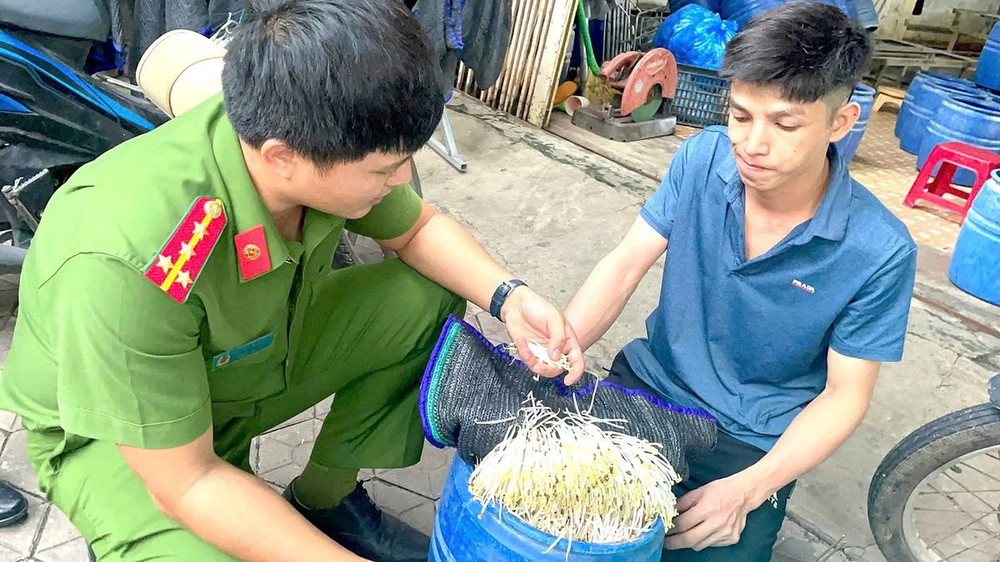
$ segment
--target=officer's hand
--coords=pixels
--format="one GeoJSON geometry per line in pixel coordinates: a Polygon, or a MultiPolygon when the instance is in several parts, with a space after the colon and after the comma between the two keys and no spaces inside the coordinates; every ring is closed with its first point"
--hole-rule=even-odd
{"type": "Polygon", "coordinates": [[[585,362],[577,336],[561,312],[555,306],[526,286],[516,288],[510,293],[501,310],[501,316],[517,349],[519,357],[532,371],[542,376],[551,377],[557,376],[565,372],[563,368],[549,364],[539,359],[529,346],[529,341],[533,341],[544,346],[552,363],[562,363],[564,358],[568,360],[569,365],[568,374],[565,379],[565,384],[572,384],[579,380],[584,372],[585,362]]]}

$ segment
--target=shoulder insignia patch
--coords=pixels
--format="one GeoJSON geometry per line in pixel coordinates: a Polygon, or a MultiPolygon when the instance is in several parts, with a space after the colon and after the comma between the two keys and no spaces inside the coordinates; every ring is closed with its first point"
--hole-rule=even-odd
{"type": "Polygon", "coordinates": [[[207,260],[227,223],[227,218],[220,199],[205,197],[196,199],[182,220],[157,254],[145,268],[143,275],[180,304],[186,301],[207,260]]]}

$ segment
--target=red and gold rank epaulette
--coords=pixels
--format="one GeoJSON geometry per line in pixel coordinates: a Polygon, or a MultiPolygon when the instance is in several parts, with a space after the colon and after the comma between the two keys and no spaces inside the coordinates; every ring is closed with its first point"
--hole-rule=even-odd
{"type": "Polygon", "coordinates": [[[201,197],[196,199],[182,220],[157,254],[144,270],[144,276],[179,303],[185,302],[215,245],[220,238],[227,222],[225,211],[219,198],[201,197]]]}

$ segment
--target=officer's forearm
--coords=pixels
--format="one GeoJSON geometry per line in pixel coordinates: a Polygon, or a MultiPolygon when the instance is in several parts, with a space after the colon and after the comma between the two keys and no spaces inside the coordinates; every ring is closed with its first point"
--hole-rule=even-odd
{"type": "Polygon", "coordinates": [[[165,513],[217,548],[239,559],[250,562],[307,561],[352,561],[363,560],[337,544],[309,523],[290,505],[261,480],[220,460],[184,492],[165,513]]]}
{"type": "Polygon", "coordinates": [[[493,293],[499,284],[511,278],[512,274],[487,253],[485,249],[457,222],[442,214],[434,214],[418,232],[397,252],[402,260],[426,277],[488,311],[493,293]]]}

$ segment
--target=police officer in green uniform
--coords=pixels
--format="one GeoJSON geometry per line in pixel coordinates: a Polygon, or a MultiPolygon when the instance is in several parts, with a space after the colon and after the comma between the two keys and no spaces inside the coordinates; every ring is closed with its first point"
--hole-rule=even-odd
{"type": "Polygon", "coordinates": [[[429,539],[378,511],[356,481],[359,467],[403,467],[418,461],[424,440],[417,406],[420,378],[446,316],[462,313],[467,299],[502,317],[526,364],[544,377],[560,374],[529,354],[526,339],[544,341],[554,358],[567,353],[573,365],[570,383],[583,372],[577,339],[558,310],[496,263],[458,224],[422,202],[409,187],[409,158],[431,135],[444,107],[427,39],[403,3],[392,0],[290,0],[252,14],[227,49],[221,94],[152,132],[124,144],[79,170],[50,201],[21,276],[19,316],[0,388],[0,406],[23,415],[30,457],[43,492],[66,513],[102,561],[165,560],[199,561],[426,560],[429,539]],[[250,439],[335,393],[309,462],[282,497],[249,471],[250,439]],[[376,239],[401,257],[378,264],[331,271],[331,257],[343,228],[376,239]]]}

